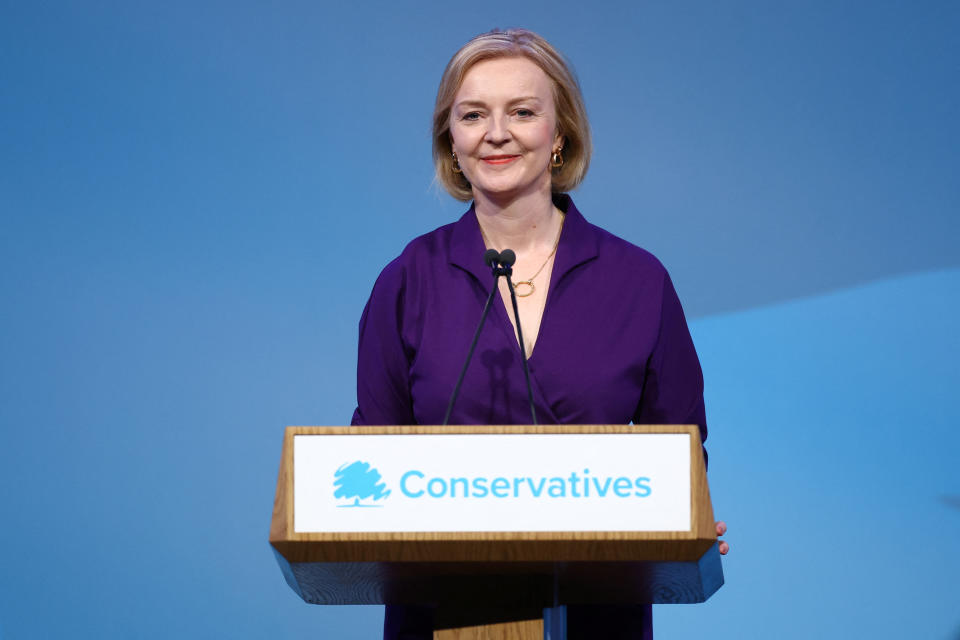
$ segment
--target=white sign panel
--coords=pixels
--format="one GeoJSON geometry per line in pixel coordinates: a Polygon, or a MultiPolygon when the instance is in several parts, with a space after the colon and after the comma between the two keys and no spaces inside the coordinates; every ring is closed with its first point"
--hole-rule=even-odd
{"type": "Polygon", "coordinates": [[[416,435],[294,435],[294,530],[298,532],[533,531],[689,531],[691,499],[688,434],[420,434],[416,435]]]}

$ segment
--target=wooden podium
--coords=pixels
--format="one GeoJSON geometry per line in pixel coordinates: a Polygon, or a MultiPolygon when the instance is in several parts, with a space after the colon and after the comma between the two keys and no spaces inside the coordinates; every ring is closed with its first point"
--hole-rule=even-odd
{"type": "MultiPolygon", "coordinates": [[[[688,425],[543,425],[537,426],[287,427],[285,435],[269,539],[287,583],[307,603],[423,605],[435,606],[436,640],[531,640],[545,637],[544,610],[572,604],[696,603],[705,601],[724,583],[698,429],[688,425]],[[542,455],[523,457],[531,465],[554,465],[575,470],[569,477],[472,478],[436,477],[429,480],[424,464],[403,474],[401,487],[397,472],[364,493],[350,493],[344,480],[346,471],[363,470],[379,482],[382,476],[358,455],[339,454],[344,464],[357,457],[353,465],[321,473],[318,480],[307,478],[307,466],[335,444],[377,443],[380,459],[429,455],[431,448],[449,444],[464,457],[458,463],[448,451],[444,463],[459,469],[485,461],[499,462],[481,446],[493,442],[495,451],[513,450],[512,444],[551,443],[542,455]],[[646,452],[649,442],[679,443],[683,465],[664,461],[659,453],[645,468],[667,465],[660,475],[639,478],[627,490],[626,477],[601,477],[594,446],[612,443],[628,458],[646,452]],[[684,530],[648,530],[632,525],[615,530],[595,530],[605,519],[597,509],[619,510],[610,517],[629,518],[649,505],[650,485],[657,496],[672,495],[663,513],[674,508],[689,514],[684,530]],[[447,509],[424,530],[395,519],[386,531],[351,531],[349,522],[387,522],[408,509],[447,509]],[[490,509],[492,518],[522,498],[519,522],[534,522],[538,530],[490,530],[482,510],[490,509]],[[597,517],[576,516],[577,530],[547,530],[551,521],[561,522],[575,509],[593,509],[597,517]],[[673,467],[682,469],[678,491],[661,489],[673,467]],[[339,495],[340,504],[314,507],[339,495]],[[577,456],[591,460],[595,470],[585,468],[577,456]],[[329,507],[371,506],[379,509],[334,509],[329,507]],[[407,443],[413,446],[404,454],[392,454],[407,443]],[[308,509],[321,514],[308,522],[308,509]],[[359,440],[354,436],[393,436],[359,440]],[[553,483],[548,496],[544,482],[553,483]],[[559,480],[566,482],[561,496],[559,480]]],[[[556,631],[563,625],[548,614],[545,626],[554,625],[552,640],[565,635],[556,631]]]]}

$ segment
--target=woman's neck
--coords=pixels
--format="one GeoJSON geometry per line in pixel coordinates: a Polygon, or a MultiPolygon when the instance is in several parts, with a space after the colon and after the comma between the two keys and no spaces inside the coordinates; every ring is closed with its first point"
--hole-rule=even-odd
{"type": "Polygon", "coordinates": [[[501,250],[508,248],[513,249],[518,254],[542,250],[545,246],[550,250],[554,246],[561,222],[562,214],[557,210],[552,201],[551,192],[542,193],[538,192],[504,202],[493,200],[481,194],[475,194],[474,206],[479,224],[489,248],[501,250]]]}

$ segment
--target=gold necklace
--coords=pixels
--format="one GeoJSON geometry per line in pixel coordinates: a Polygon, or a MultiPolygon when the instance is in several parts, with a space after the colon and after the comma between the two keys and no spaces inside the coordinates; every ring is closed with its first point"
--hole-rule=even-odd
{"type": "MultiPolygon", "coordinates": [[[[552,250],[538,270],[528,279],[514,282],[514,289],[517,297],[527,297],[533,294],[536,290],[533,281],[541,272],[556,252],[558,247],[560,238],[565,220],[565,215],[562,213],[560,229],[559,228],[556,240],[552,250]],[[520,285],[527,287],[521,291],[520,285]]],[[[481,234],[487,246],[490,244],[487,239],[481,227],[481,234]]]]}

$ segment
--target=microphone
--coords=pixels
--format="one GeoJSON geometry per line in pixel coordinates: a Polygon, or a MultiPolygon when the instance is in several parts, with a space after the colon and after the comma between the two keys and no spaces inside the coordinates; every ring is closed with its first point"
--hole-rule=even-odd
{"type": "MultiPolygon", "coordinates": [[[[504,256],[494,249],[488,249],[484,254],[484,261],[488,267],[491,267],[494,278],[494,283],[484,305],[480,319],[464,364],[449,401],[445,416],[442,425],[447,426],[469,364],[477,344],[479,336],[490,309],[492,300],[498,289],[498,278],[505,273],[499,266],[504,256]]],[[[516,258],[512,251],[507,250],[513,258],[510,264],[516,258]]]]}
{"type": "Polygon", "coordinates": [[[511,249],[506,249],[500,253],[500,259],[503,266],[503,274],[506,278],[511,299],[517,330],[517,334],[522,358],[522,362],[525,378],[532,420],[532,425],[538,425],[537,421],[527,358],[526,355],[515,290],[511,279],[512,267],[516,259],[515,253],[511,249]]]}

